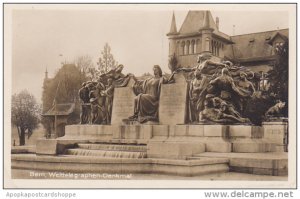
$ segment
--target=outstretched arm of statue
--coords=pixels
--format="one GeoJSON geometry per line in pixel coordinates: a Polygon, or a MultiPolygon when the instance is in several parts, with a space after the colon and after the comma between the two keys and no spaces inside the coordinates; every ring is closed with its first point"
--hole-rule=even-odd
{"type": "Polygon", "coordinates": [[[181,67],[177,69],[176,72],[182,72],[180,71],[185,72],[191,72],[196,70],[196,68],[185,68],[181,67]]]}
{"type": "Polygon", "coordinates": [[[226,66],[226,65],[222,63],[216,62],[209,60],[208,60],[205,62],[209,65],[217,66],[218,67],[225,68],[226,66]]]}
{"type": "Polygon", "coordinates": [[[134,80],[134,82],[135,82],[139,81],[138,80],[134,74],[130,73],[126,74],[134,80]]]}
{"type": "Polygon", "coordinates": [[[174,83],[175,82],[174,77],[174,75],[178,72],[174,71],[169,78],[168,78],[166,83],[174,83]]]}

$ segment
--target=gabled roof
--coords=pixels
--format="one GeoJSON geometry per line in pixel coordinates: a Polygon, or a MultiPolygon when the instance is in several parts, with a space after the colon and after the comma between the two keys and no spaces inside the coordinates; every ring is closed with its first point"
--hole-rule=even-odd
{"type": "Polygon", "coordinates": [[[213,30],[213,34],[230,42],[230,38],[231,37],[226,34],[219,31],[210,11],[206,10],[190,10],[187,15],[179,31],[179,35],[189,35],[197,33],[199,33],[200,30],[205,29],[211,29],[213,30]]]}
{"type": "Polygon", "coordinates": [[[44,112],[43,116],[51,116],[60,115],[64,115],[66,116],[70,114],[74,111],[75,107],[75,103],[67,103],[63,104],[56,104],[56,107],[55,105],[49,110],[45,113],[44,112]]]}
{"type": "Polygon", "coordinates": [[[215,30],[217,29],[217,27],[214,21],[210,12],[208,10],[208,22],[205,23],[204,22],[205,15],[206,11],[204,10],[197,11],[199,10],[195,11],[189,11],[179,31],[180,34],[187,34],[192,33],[199,32],[200,29],[203,29],[203,25],[204,25],[207,23],[209,24],[210,28],[211,28],[215,30]]]}
{"type": "Polygon", "coordinates": [[[280,37],[285,41],[289,40],[288,39],[288,37],[287,37],[283,34],[279,32],[278,32],[273,36],[272,37],[269,42],[270,45],[272,45],[274,40],[278,37],[280,37]]]}
{"type": "Polygon", "coordinates": [[[260,61],[268,59],[271,59],[274,54],[273,51],[273,47],[268,43],[270,42],[272,38],[278,34],[282,35],[288,38],[288,29],[283,29],[279,30],[267,31],[263,32],[253,33],[241,35],[231,36],[231,40],[235,43],[231,45],[228,45],[225,49],[225,56],[229,58],[235,59],[238,61],[242,62],[258,60],[260,61]]]}

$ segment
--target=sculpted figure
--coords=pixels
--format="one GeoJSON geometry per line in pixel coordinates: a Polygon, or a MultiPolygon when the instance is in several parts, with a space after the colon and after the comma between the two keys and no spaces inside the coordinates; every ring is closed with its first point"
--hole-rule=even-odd
{"type": "Polygon", "coordinates": [[[100,106],[97,101],[97,98],[92,98],[90,99],[91,107],[91,118],[90,123],[93,124],[101,124],[103,122],[102,117],[101,113],[102,114],[104,110],[103,111],[103,107],[100,106]]]}
{"type": "Polygon", "coordinates": [[[198,107],[202,102],[202,98],[200,98],[201,91],[202,92],[205,88],[203,85],[204,81],[202,81],[201,74],[199,70],[195,70],[194,73],[195,78],[191,81],[189,89],[189,99],[190,101],[189,106],[190,120],[191,122],[198,121],[199,119],[199,112],[198,107]]]}
{"type": "Polygon", "coordinates": [[[228,104],[224,101],[218,101],[221,102],[218,106],[220,108],[216,107],[215,101],[219,99],[211,98],[208,96],[204,103],[204,108],[202,112],[201,110],[199,117],[201,122],[202,121],[209,121],[219,123],[227,123],[236,122],[243,123],[250,122],[249,119],[240,117],[241,116],[237,113],[233,112],[228,104]]]}
{"type": "Polygon", "coordinates": [[[158,109],[161,84],[168,83],[172,81],[173,81],[174,72],[172,75],[168,80],[163,77],[161,68],[157,65],[156,64],[153,68],[154,76],[144,81],[142,87],[142,93],[138,94],[135,99],[134,104],[134,115],[130,117],[129,116],[129,120],[135,120],[141,123],[143,123],[149,121],[157,121],[158,119],[158,109]]]}
{"type": "Polygon", "coordinates": [[[249,102],[250,97],[254,96],[254,94],[256,91],[254,86],[252,82],[250,82],[247,78],[247,74],[243,72],[240,72],[240,78],[236,83],[239,88],[240,89],[244,91],[245,94],[246,92],[247,97],[240,98],[239,106],[242,112],[246,109],[247,105],[248,100],[249,102]]]}
{"type": "Polygon", "coordinates": [[[89,93],[89,89],[87,85],[87,82],[84,82],[79,90],[79,96],[82,102],[81,108],[82,108],[80,116],[80,124],[85,124],[89,123],[90,113],[91,111],[89,101],[90,103],[89,93]]]}
{"type": "Polygon", "coordinates": [[[209,88],[209,83],[218,73],[221,69],[226,67],[226,64],[222,63],[215,62],[211,60],[211,54],[206,54],[202,55],[199,55],[197,59],[198,64],[199,63],[196,67],[192,68],[180,68],[176,71],[193,72],[195,77],[191,82],[190,87],[190,120],[191,122],[196,121],[198,121],[199,112],[204,109],[204,103],[205,97],[208,92],[209,88]]]}
{"type": "Polygon", "coordinates": [[[223,67],[221,76],[218,77],[212,80],[211,80],[209,84],[213,86],[212,90],[216,93],[217,97],[218,96],[222,99],[228,101],[230,101],[234,95],[236,95],[240,97],[246,97],[248,96],[248,92],[244,90],[240,89],[236,86],[234,81],[232,77],[230,76],[229,71],[227,68],[224,68],[223,67]]]}
{"type": "Polygon", "coordinates": [[[250,82],[247,78],[247,74],[243,72],[240,72],[240,79],[241,80],[237,81],[237,85],[242,89],[247,92],[248,92],[249,96],[250,96],[256,91],[254,86],[252,82],[250,82]]]}
{"type": "Polygon", "coordinates": [[[210,91],[216,98],[215,97],[213,101],[214,103],[214,108],[221,108],[223,113],[227,115],[229,115],[235,118],[235,121],[244,122],[249,122],[246,118],[242,118],[239,111],[235,108],[239,105],[240,100],[246,97],[248,97],[250,92],[248,90],[239,88],[235,83],[232,77],[230,76],[229,71],[226,67],[222,69],[222,74],[218,77],[210,81],[210,83],[209,83],[212,87],[210,91]],[[223,105],[223,107],[220,106],[223,105]]]}
{"type": "Polygon", "coordinates": [[[116,67],[116,68],[111,70],[107,73],[104,75],[108,77],[106,78],[111,78],[113,81],[115,87],[123,87],[127,86],[128,82],[129,82],[130,78],[136,78],[131,74],[124,75],[122,72],[124,66],[121,64],[116,67]]]}
{"type": "Polygon", "coordinates": [[[227,66],[226,65],[226,64],[215,62],[211,60],[210,60],[212,56],[211,54],[207,54],[203,55],[199,55],[197,59],[197,63],[199,63],[196,67],[190,68],[178,68],[177,71],[192,72],[198,70],[203,76],[204,79],[208,78],[213,75],[219,70],[227,66]]]}
{"type": "Polygon", "coordinates": [[[100,95],[105,96],[105,107],[106,119],[106,123],[109,124],[111,123],[111,118],[113,102],[113,98],[114,88],[113,81],[110,77],[107,82],[108,83],[105,88],[105,90],[100,93],[102,94],[100,95]]]}
{"type": "Polygon", "coordinates": [[[105,97],[104,97],[101,92],[106,89],[105,88],[104,84],[102,83],[103,79],[100,77],[97,82],[93,82],[89,84],[89,94],[91,105],[91,115],[89,123],[94,124],[105,124],[106,120],[105,103],[105,97]]]}
{"type": "Polygon", "coordinates": [[[283,108],[284,108],[286,103],[279,100],[279,102],[274,105],[275,106],[270,107],[266,113],[265,112],[265,116],[266,118],[273,117],[277,117],[281,116],[281,112],[283,108]]]}
{"type": "MultiPolygon", "coordinates": [[[[232,115],[238,118],[242,118],[241,117],[240,113],[235,110],[233,105],[228,103],[224,100],[220,99],[222,98],[217,97],[213,97],[212,100],[213,101],[213,105],[215,108],[222,109],[224,113],[226,113],[230,115],[232,115]],[[226,107],[223,106],[227,105],[226,106],[226,107]],[[225,108],[227,109],[224,109],[225,108]]],[[[209,93],[208,95],[210,95],[209,93]]]]}

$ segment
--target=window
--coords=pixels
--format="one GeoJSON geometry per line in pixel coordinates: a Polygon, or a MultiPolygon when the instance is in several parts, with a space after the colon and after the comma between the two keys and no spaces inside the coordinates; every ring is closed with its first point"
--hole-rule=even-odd
{"type": "Polygon", "coordinates": [[[195,42],[195,46],[194,53],[196,54],[198,52],[197,49],[200,44],[200,39],[197,39],[196,44],[195,42]]]}
{"type": "Polygon", "coordinates": [[[195,52],[195,40],[192,40],[191,45],[191,54],[194,54],[195,52]]]}
{"type": "Polygon", "coordinates": [[[266,42],[270,41],[271,37],[272,36],[268,36],[265,38],[266,42]]]}
{"type": "Polygon", "coordinates": [[[211,44],[212,50],[211,50],[213,55],[215,55],[214,41],[212,39],[211,44]]]}
{"type": "Polygon", "coordinates": [[[180,55],[180,41],[177,41],[176,44],[176,54],[179,55],[180,55]]]}
{"type": "Polygon", "coordinates": [[[184,55],[185,53],[185,42],[183,40],[181,43],[181,51],[180,55],[184,55]]]}
{"type": "Polygon", "coordinates": [[[190,54],[190,41],[187,41],[186,44],[186,53],[187,55],[190,54]]]}
{"type": "Polygon", "coordinates": [[[210,39],[207,37],[205,41],[206,42],[205,45],[205,51],[210,51],[210,39]]]}
{"type": "Polygon", "coordinates": [[[220,56],[220,48],[221,48],[223,44],[222,44],[217,41],[212,40],[211,43],[212,50],[212,54],[215,56],[220,56]]]}

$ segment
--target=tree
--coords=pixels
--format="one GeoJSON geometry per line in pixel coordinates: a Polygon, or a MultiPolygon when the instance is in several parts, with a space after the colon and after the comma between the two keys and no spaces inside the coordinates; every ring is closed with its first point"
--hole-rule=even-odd
{"type": "Polygon", "coordinates": [[[286,117],[288,114],[288,93],[289,63],[289,50],[288,41],[285,42],[280,44],[277,44],[275,47],[276,59],[275,64],[273,69],[270,73],[269,75],[270,79],[270,92],[274,95],[276,100],[280,100],[286,102],[286,105],[283,111],[283,113],[286,117]]]}
{"type": "Polygon", "coordinates": [[[98,69],[100,72],[101,73],[105,73],[112,69],[116,68],[116,67],[118,64],[118,62],[116,61],[111,53],[111,47],[106,43],[102,52],[101,51],[101,55],[97,64],[98,65],[98,69]]]}
{"type": "MultiPolygon", "coordinates": [[[[80,71],[79,67],[74,64],[65,64],[59,69],[54,78],[46,80],[44,83],[43,90],[42,98],[43,106],[43,113],[44,113],[51,109],[54,103],[54,98],[57,104],[62,103],[73,103],[77,101],[78,97],[78,91],[81,87],[82,83],[86,81],[87,78],[84,72],[80,71]]],[[[76,106],[73,114],[71,114],[69,122],[70,124],[79,122],[80,109],[76,106]]],[[[43,116],[42,120],[42,124],[49,134],[51,130],[51,121],[43,116]]]]}
{"type": "Polygon", "coordinates": [[[43,95],[43,103],[44,111],[49,110],[52,106],[54,100],[55,94],[56,96],[56,102],[59,103],[70,103],[75,101],[75,100],[78,96],[78,91],[80,88],[83,82],[87,81],[86,75],[82,72],[73,64],[64,64],[59,70],[56,74],[54,78],[49,80],[48,81],[44,86],[43,95]]]}
{"type": "Polygon", "coordinates": [[[22,90],[19,94],[15,94],[12,96],[12,100],[11,121],[13,126],[17,127],[19,138],[19,144],[21,145],[25,145],[25,134],[27,131],[28,135],[28,139],[32,134],[33,130],[37,128],[40,120],[40,111],[41,113],[40,107],[37,103],[36,100],[33,95],[28,92],[27,90],[22,90]]]}
{"type": "Polygon", "coordinates": [[[173,72],[178,68],[177,63],[178,65],[178,61],[175,55],[175,53],[170,57],[169,62],[169,69],[173,72]]]}
{"type": "Polygon", "coordinates": [[[88,78],[92,80],[93,79],[97,76],[97,72],[94,64],[91,57],[88,55],[83,55],[85,56],[80,56],[76,58],[74,62],[76,66],[81,72],[85,73],[85,74],[88,78]]]}

